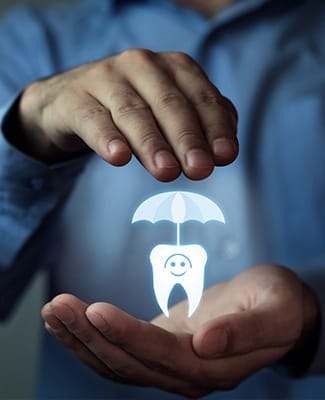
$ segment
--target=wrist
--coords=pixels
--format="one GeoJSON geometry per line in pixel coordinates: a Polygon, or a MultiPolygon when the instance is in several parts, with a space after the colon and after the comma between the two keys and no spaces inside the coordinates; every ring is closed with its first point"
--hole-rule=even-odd
{"type": "Polygon", "coordinates": [[[10,144],[26,155],[43,162],[47,164],[53,164],[59,162],[68,160],[74,156],[69,153],[65,152],[55,145],[47,136],[36,122],[35,113],[36,106],[33,102],[32,98],[35,97],[34,88],[37,84],[35,83],[26,88],[13,104],[10,109],[3,123],[3,131],[4,135],[10,144]]]}
{"type": "Polygon", "coordinates": [[[318,348],[320,335],[320,309],[317,297],[311,288],[305,284],[303,284],[303,324],[301,333],[293,348],[280,360],[272,367],[277,371],[287,376],[295,377],[299,377],[305,374],[312,363],[318,348]]]}

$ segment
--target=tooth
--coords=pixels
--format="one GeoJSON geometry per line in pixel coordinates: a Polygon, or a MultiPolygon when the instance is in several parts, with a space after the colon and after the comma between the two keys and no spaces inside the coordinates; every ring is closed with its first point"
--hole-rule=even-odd
{"type": "Polygon", "coordinates": [[[204,284],[204,272],[207,259],[207,255],[203,247],[196,245],[173,246],[171,245],[158,245],[151,251],[150,258],[153,270],[153,286],[157,301],[163,313],[169,318],[168,303],[168,299],[173,288],[176,284],[180,284],[184,289],[187,295],[189,304],[188,318],[194,313],[200,302],[202,296],[204,284]]]}

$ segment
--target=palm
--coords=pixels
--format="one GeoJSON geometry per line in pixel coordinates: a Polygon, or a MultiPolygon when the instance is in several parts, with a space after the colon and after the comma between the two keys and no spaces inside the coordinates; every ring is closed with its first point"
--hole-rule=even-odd
{"type": "Polygon", "coordinates": [[[219,317],[252,309],[258,304],[259,299],[268,294],[266,292],[276,288],[280,289],[280,280],[278,268],[270,265],[261,267],[248,269],[244,271],[231,280],[219,283],[212,286],[204,292],[200,306],[191,318],[187,318],[187,314],[188,302],[185,300],[177,304],[170,309],[170,319],[161,314],[153,320],[152,323],[171,332],[178,333],[188,333],[193,334],[197,332],[198,328],[209,321],[214,320],[219,317]]]}
{"type": "Polygon", "coordinates": [[[185,300],[175,305],[169,311],[170,315],[169,319],[162,314],[150,321],[155,325],[174,333],[185,333],[194,334],[197,330],[199,326],[208,321],[226,313],[236,312],[236,308],[231,304],[226,304],[222,299],[224,298],[223,294],[227,289],[228,283],[224,282],[225,283],[220,283],[213,286],[204,292],[201,300],[201,304],[191,318],[187,318],[188,305],[188,301],[185,300]]]}

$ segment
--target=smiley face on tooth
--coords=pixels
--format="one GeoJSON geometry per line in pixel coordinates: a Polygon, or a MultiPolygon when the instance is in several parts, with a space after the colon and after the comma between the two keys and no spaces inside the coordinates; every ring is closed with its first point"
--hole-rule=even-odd
{"type": "Polygon", "coordinates": [[[189,258],[182,254],[174,254],[167,259],[164,267],[173,275],[177,277],[179,277],[185,275],[192,267],[191,262],[189,258]]]}

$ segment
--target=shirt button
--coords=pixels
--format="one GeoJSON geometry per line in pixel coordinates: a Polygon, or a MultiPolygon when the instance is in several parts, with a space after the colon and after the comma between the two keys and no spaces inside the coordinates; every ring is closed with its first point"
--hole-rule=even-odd
{"type": "Polygon", "coordinates": [[[230,260],[235,258],[239,255],[240,251],[240,246],[239,242],[234,239],[227,238],[222,240],[220,245],[221,251],[222,256],[226,259],[230,260]]]}
{"type": "Polygon", "coordinates": [[[34,178],[30,180],[30,185],[33,190],[37,191],[41,191],[44,187],[44,179],[40,178],[34,178]]]}

